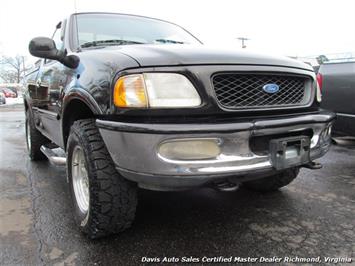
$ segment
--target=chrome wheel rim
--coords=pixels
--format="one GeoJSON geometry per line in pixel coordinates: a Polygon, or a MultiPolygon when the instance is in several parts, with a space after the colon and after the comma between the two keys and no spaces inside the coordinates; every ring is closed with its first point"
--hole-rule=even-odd
{"type": "Polygon", "coordinates": [[[77,145],[74,148],[72,158],[72,163],[71,167],[72,173],[72,183],[76,201],[79,208],[82,213],[87,213],[89,206],[89,181],[86,168],[85,161],[84,153],[81,147],[77,145]]]}
{"type": "Polygon", "coordinates": [[[28,150],[31,150],[31,141],[30,124],[28,120],[26,122],[26,130],[27,146],[28,150]]]}

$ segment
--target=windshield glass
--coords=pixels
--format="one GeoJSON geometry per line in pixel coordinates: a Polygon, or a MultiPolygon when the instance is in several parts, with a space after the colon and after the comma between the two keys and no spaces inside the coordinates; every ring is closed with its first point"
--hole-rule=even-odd
{"type": "Polygon", "coordinates": [[[174,24],[158,20],[143,17],[117,14],[76,14],[77,24],[78,44],[83,48],[93,46],[124,45],[131,44],[201,44],[197,39],[182,28],[174,24]]]}

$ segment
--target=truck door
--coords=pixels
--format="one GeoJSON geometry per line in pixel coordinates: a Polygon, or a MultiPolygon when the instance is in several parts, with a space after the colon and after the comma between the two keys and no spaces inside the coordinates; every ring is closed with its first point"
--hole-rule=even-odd
{"type": "MultiPolygon", "coordinates": [[[[40,129],[43,134],[49,136],[52,141],[61,146],[62,139],[61,141],[60,123],[59,118],[61,106],[61,99],[66,81],[65,70],[65,66],[56,60],[50,60],[46,59],[43,64],[39,72],[37,79],[37,91],[38,103],[36,108],[39,113],[40,121],[40,129]]],[[[64,26],[61,25],[64,23],[59,23],[57,26],[52,38],[58,50],[64,49],[63,36],[64,26]]]]}

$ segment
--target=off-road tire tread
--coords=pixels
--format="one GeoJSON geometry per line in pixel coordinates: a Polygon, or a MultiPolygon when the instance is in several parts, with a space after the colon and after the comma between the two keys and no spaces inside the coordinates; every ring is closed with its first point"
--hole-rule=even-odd
{"type": "MultiPolygon", "coordinates": [[[[71,128],[71,134],[76,134],[82,142],[84,153],[88,160],[89,164],[87,167],[89,177],[90,197],[89,218],[86,226],[83,231],[92,239],[103,237],[114,233],[118,233],[130,227],[135,217],[137,201],[137,189],[136,184],[125,179],[118,173],[108,151],[96,126],[94,118],[75,121],[71,128]]],[[[70,140],[70,135],[69,137],[68,145],[70,140]]]]}
{"type": "Polygon", "coordinates": [[[244,182],[242,185],[251,190],[262,192],[269,192],[278,190],[278,189],[288,185],[289,184],[296,178],[299,172],[299,168],[292,168],[284,171],[275,175],[267,177],[260,179],[244,182]]]}
{"type": "MultiPolygon", "coordinates": [[[[40,147],[43,145],[50,143],[51,141],[47,138],[39,131],[37,129],[35,126],[30,110],[26,110],[26,118],[27,122],[25,123],[30,123],[31,137],[31,149],[29,150],[28,151],[31,161],[38,161],[45,160],[48,158],[41,152],[40,147]]],[[[27,126],[25,130],[27,131],[27,126]]],[[[27,140],[27,135],[26,137],[26,142],[27,140]]]]}

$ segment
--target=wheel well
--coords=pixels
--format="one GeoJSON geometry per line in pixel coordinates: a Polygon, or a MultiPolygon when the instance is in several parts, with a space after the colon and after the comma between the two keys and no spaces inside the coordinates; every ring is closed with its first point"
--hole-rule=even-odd
{"type": "Polygon", "coordinates": [[[94,118],[95,116],[93,112],[91,110],[85,103],[80,100],[75,99],[71,101],[70,102],[65,109],[63,116],[62,130],[63,134],[63,139],[64,149],[66,149],[67,140],[69,136],[71,125],[76,121],[82,119],[94,118]]]}

